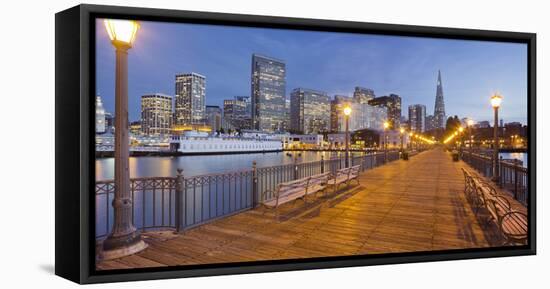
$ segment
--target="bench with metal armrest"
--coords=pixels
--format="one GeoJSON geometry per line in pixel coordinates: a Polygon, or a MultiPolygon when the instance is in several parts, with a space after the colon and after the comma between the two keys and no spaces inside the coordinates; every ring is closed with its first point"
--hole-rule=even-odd
{"type": "Polygon", "coordinates": [[[345,168],[337,170],[336,172],[329,181],[328,184],[334,187],[334,193],[336,193],[340,185],[344,184],[346,185],[350,185],[351,181],[355,180],[359,185],[358,175],[359,176],[360,169],[360,165],[356,165],[348,168],[345,168]]]}
{"type": "Polygon", "coordinates": [[[513,209],[508,199],[502,195],[497,193],[497,191],[493,185],[479,177],[472,175],[463,168],[465,179],[465,193],[476,207],[475,212],[477,214],[479,208],[485,208],[489,214],[490,220],[495,223],[506,240],[506,244],[525,244],[527,240],[528,224],[527,214],[513,209]]]}
{"type": "Polygon", "coordinates": [[[280,205],[300,199],[307,203],[307,196],[313,194],[324,191],[326,189],[330,174],[329,172],[315,175],[288,182],[280,183],[273,192],[274,198],[267,200],[265,198],[270,191],[264,191],[262,197],[263,202],[262,203],[265,207],[277,209],[280,205]]]}

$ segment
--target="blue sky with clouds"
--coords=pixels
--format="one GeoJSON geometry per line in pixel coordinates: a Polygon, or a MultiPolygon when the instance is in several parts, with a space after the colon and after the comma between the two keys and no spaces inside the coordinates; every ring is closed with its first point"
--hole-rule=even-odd
{"type": "MultiPolygon", "coordinates": [[[[356,85],[374,89],[377,96],[398,93],[403,99],[403,115],[407,115],[408,104],[426,104],[428,114],[433,114],[436,90],[437,70],[441,69],[447,115],[456,115],[482,120],[492,120],[492,112],[489,101],[490,95],[497,90],[504,97],[500,113],[505,122],[518,121],[526,124],[527,114],[527,45],[523,44],[355,34],[257,28],[151,22],[143,21],[134,46],[129,52],[129,112],[131,121],[139,120],[141,95],[156,92],[174,95],[176,73],[187,72],[196,72],[206,76],[206,104],[211,105],[221,105],[223,100],[238,95],[250,95],[251,53],[258,53],[285,60],[287,69],[287,96],[296,86],[326,91],[329,95],[340,94],[351,95],[356,85]]],[[[114,112],[114,49],[110,43],[102,22],[98,19],[96,33],[96,56],[97,93],[101,95],[108,111],[114,112]]]]}

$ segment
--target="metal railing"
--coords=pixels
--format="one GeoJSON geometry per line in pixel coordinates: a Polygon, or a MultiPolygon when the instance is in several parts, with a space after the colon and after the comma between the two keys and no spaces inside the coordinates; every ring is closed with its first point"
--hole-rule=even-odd
{"type": "MultiPolygon", "coordinates": [[[[528,169],[524,167],[517,162],[516,161],[504,160],[501,157],[498,162],[498,185],[507,191],[517,200],[523,204],[527,205],[529,193],[528,190],[528,169]]],[[[493,179],[494,172],[493,171],[493,158],[485,155],[463,152],[462,159],[485,177],[493,179]]]]}
{"type": "Polygon", "coordinates": [[[503,188],[513,193],[514,198],[519,201],[525,205],[527,205],[528,199],[528,169],[516,163],[501,160],[499,166],[499,185],[503,188]]]}
{"type": "MultiPolygon", "coordinates": [[[[132,216],[135,226],[140,229],[167,228],[171,228],[175,226],[175,216],[176,178],[168,177],[149,177],[145,178],[135,178],[130,180],[130,187],[132,199],[132,216]]],[[[114,214],[112,204],[115,189],[114,180],[108,180],[106,181],[96,181],[96,237],[102,237],[108,234],[111,230],[114,220],[114,214]]]]}
{"type": "MultiPolygon", "coordinates": [[[[238,213],[254,207],[260,202],[264,192],[267,199],[273,198],[273,191],[279,183],[285,182],[326,172],[335,173],[338,169],[345,168],[345,157],[331,159],[258,168],[254,162],[251,169],[231,172],[185,177],[182,170],[178,170],[176,177],[152,177],[131,179],[130,187],[133,207],[132,216],[136,228],[144,231],[148,230],[171,229],[178,231],[188,229],[216,219],[238,213]]],[[[96,238],[105,238],[111,230],[114,219],[113,208],[111,204],[114,198],[114,180],[96,181],[96,238]]],[[[399,159],[399,152],[392,151],[387,153],[372,153],[350,157],[349,162],[351,166],[360,165],[362,172],[395,160],[399,159]]]]}

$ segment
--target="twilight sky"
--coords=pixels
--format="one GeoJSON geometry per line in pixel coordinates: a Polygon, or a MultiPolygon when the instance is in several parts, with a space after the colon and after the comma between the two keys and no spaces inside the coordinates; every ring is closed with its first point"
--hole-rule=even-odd
{"type": "MultiPolygon", "coordinates": [[[[461,117],[471,117],[477,121],[493,119],[489,99],[492,93],[498,91],[504,96],[499,116],[506,122],[517,121],[527,123],[527,45],[523,44],[390,36],[274,29],[167,23],[142,21],[134,46],[129,52],[129,106],[130,121],[140,120],[140,95],[157,92],[174,96],[175,74],[183,72],[196,72],[206,76],[206,105],[222,105],[223,100],[237,95],[250,95],[251,54],[258,53],[286,61],[287,98],[292,89],[299,87],[310,88],[327,92],[331,97],[335,94],[352,95],[355,86],[373,88],[377,96],[395,93],[402,97],[402,115],[408,116],[408,105],[420,103],[426,105],[428,114],[433,114],[436,90],[437,70],[441,69],[445,103],[447,115],[457,115],[461,117]]],[[[97,19],[96,28],[97,94],[101,95],[107,111],[114,112],[114,89],[115,55],[102,21],[97,19]]]]}

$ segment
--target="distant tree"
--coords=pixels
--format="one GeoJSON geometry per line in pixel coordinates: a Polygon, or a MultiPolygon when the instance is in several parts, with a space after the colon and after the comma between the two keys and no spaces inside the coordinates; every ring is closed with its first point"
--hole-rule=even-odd
{"type": "Polygon", "coordinates": [[[446,123],[445,132],[445,137],[447,137],[454,133],[461,125],[460,119],[459,119],[457,115],[448,118],[446,123]]]}
{"type": "Polygon", "coordinates": [[[219,129],[219,134],[224,134],[225,132],[224,128],[223,127],[219,129]]]}

